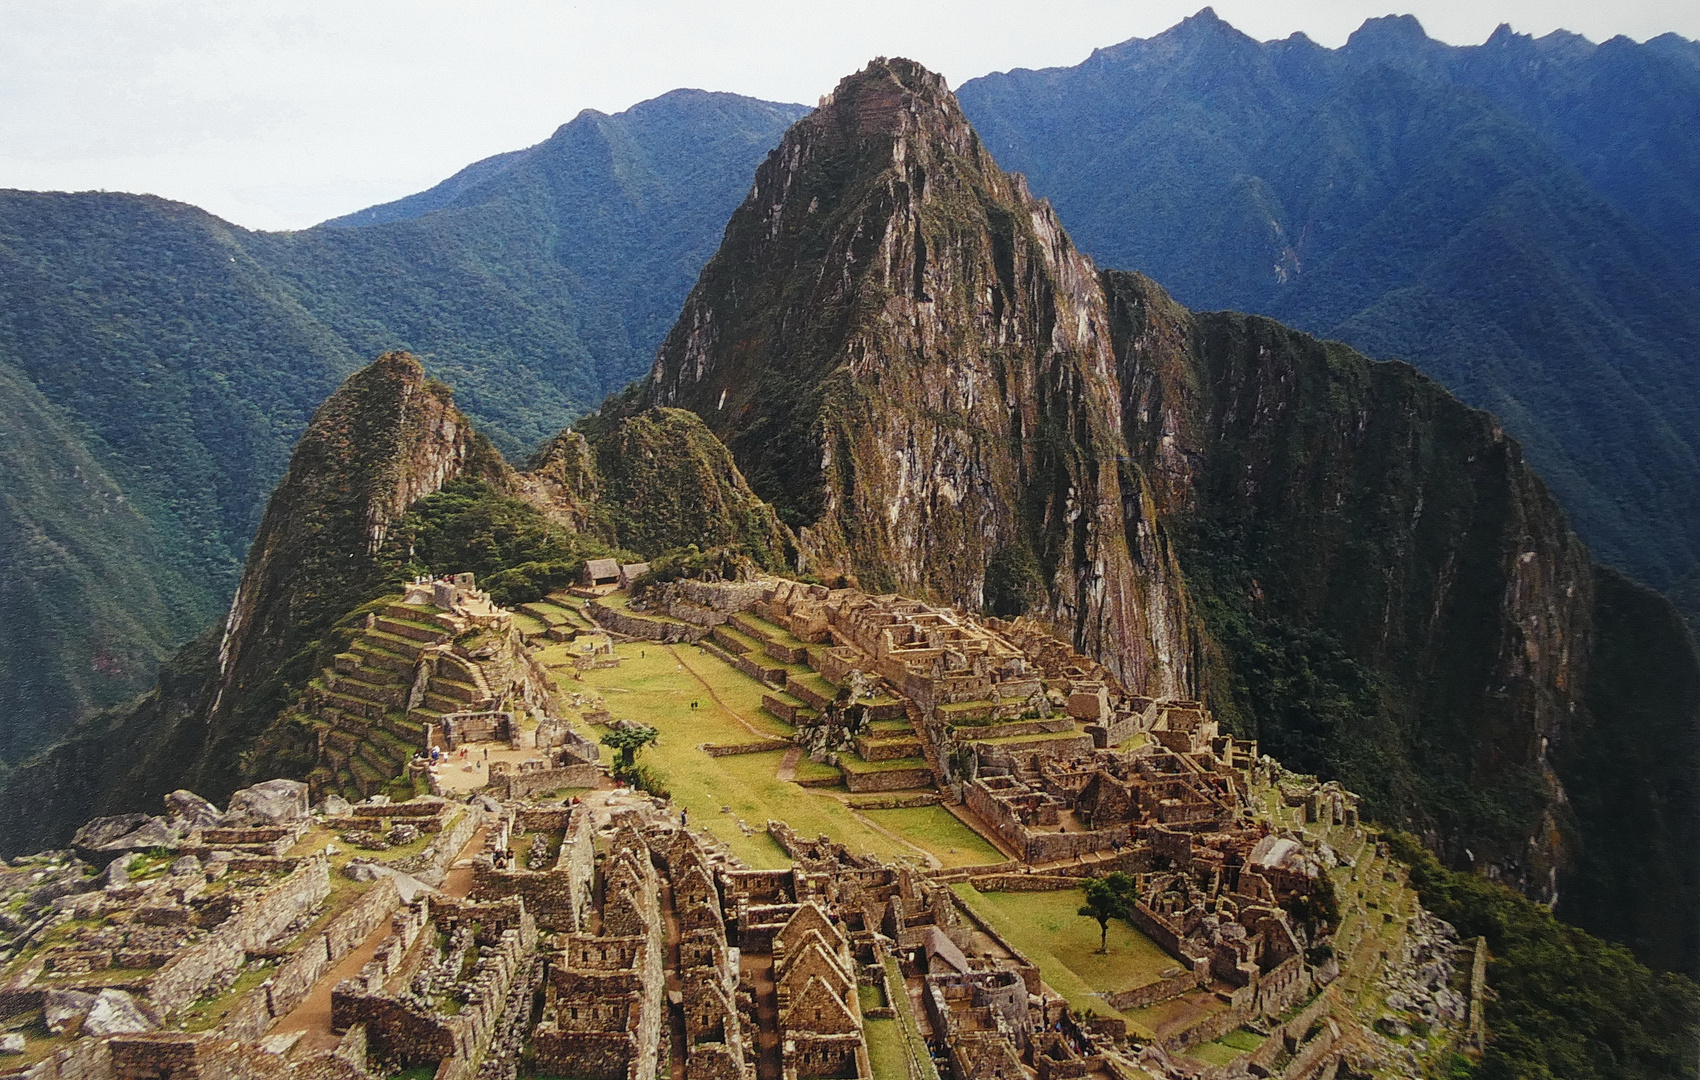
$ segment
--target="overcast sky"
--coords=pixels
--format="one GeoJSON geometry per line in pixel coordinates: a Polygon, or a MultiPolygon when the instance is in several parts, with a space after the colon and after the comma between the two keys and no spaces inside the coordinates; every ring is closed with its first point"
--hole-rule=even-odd
{"type": "MultiPolygon", "coordinates": [[[[178,0],[0,0],[0,188],[143,191],[187,201],[251,228],[294,228],[423,189],[478,158],[536,143],[586,107],[613,112],[681,85],[809,104],[874,55],[909,56],[944,74],[953,86],[988,71],[1076,64],[1097,47],[1156,34],[1202,6],[1202,0],[1055,0],[857,3],[505,0],[473,3],[438,0],[178,0]]],[[[1337,46],[1368,16],[1416,14],[1430,35],[1453,44],[1480,44],[1500,21],[1536,36],[1562,26],[1599,42],[1621,33],[1640,40],[1668,31],[1700,39],[1700,2],[1686,0],[1414,0],[1217,0],[1218,15],[1265,41],[1301,30],[1324,45],[1337,46]]]]}

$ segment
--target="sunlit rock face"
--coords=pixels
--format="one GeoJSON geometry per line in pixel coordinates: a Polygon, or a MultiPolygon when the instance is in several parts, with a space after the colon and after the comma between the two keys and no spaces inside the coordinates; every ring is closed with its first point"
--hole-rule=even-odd
{"type": "Polygon", "coordinates": [[[865,589],[916,592],[965,607],[1036,614],[1132,684],[1157,694],[1190,692],[1193,654],[1179,570],[1141,477],[1122,452],[1123,421],[1104,299],[1095,267],[1073,247],[1049,208],[992,162],[940,78],[908,61],[890,59],[850,77],[769,156],[657,359],[646,390],[648,403],[690,408],[727,442],[752,485],[795,528],[809,567],[822,576],[845,575],[865,589]]]}

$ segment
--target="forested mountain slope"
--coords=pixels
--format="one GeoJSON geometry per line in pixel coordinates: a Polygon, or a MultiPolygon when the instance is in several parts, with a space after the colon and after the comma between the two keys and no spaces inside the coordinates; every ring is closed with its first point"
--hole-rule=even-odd
{"type": "Polygon", "coordinates": [[[1592,548],[1608,562],[1665,589],[1692,571],[1700,554],[1700,219],[1700,147],[1692,123],[1700,111],[1700,46],[1670,34],[1640,46],[1621,38],[1597,46],[1561,31],[1537,41],[1502,28],[1483,46],[1455,48],[1428,39],[1412,17],[1370,20],[1337,51],[1299,36],[1258,44],[1205,11],[1161,35],[1099,50],[1079,67],[993,74],[961,86],[962,106],[1002,166],[1022,172],[1099,264],[1148,272],[1189,307],[1260,312],[1379,357],[1408,359],[1469,403],[1492,410],[1521,442],[1592,548]]]}
{"type": "Polygon", "coordinates": [[[0,639],[0,763],[51,739],[90,707],[109,704],[147,686],[159,657],[222,615],[267,498],[312,412],[362,360],[390,348],[410,348],[459,389],[461,404],[502,452],[521,458],[646,365],[760,158],[802,109],[728,95],[679,90],[612,117],[588,110],[535,147],[475,165],[432,192],[298,233],[253,233],[184,205],[144,195],[0,192],[0,358],[19,390],[0,399],[0,430],[9,454],[8,488],[75,467],[88,476],[82,487],[40,486],[3,504],[8,528],[23,537],[50,536],[108,504],[124,506],[122,527],[81,530],[77,544],[56,543],[46,564],[32,543],[0,544],[1,620],[15,631],[0,639]],[[94,631],[55,632],[69,610],[97,612],[94,631]],[[37,438],[44,414],[54,415],[52,439],[37,438]]]}

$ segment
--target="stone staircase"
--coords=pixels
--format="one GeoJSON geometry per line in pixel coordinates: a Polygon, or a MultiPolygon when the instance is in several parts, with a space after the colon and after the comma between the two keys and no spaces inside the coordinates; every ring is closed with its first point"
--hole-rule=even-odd
{"type": "Polygon", "coordinates": [[[315,793],[334,791],[356,800],[379,792],[405,772],[408,761],[426,745],[427,729],[447,713],[489,709],[496,701],[479,666],[448,651],[452,631],[434,620],[434,612],[393,602],[374,615],[345,650],[311,682],[302,700],[305,721],[318,731],[318,764],[308,777],[315,793]]]}

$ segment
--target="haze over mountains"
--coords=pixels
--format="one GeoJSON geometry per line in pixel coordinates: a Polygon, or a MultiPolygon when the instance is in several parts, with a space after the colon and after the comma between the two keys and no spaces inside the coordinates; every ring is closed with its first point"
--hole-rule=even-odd
{"type": "Polygon", "coordinates": [[[1700,138],[1700,45],[1669,34],[1640,45],[1621,38],[1597,46],[1564,32],[1535,40],[1502,27],[1482,46],[1456,48],[1428,39],[1411,16],[1370,20],[1336,51],[1302,37],[1258,44],[1205,11],[1161,35],[1100,50],[1079,67],[989,75],[961,87],[963,105],[995,157],[1051,199],[1078,242],[1102,264],[1146,271],[1192,308],[1258,311],[1380,357],[1408,358],[1470,403],[1492,410],[1521,441],[1597,554],[1653,585],[1670,588],[1692,572],[1700,552],[1700,193],[1700,138]]]}
{"type": "Polygon", "coordinates": [[[680,90],[612,117],[587,111],[540,145],[474,166],[431,192],[355,216],[373,224],[282,233],[251,233],[184,205],[144,195],[0,192],[0,376],[20,386],[0,407],[0,566],[0,761],[14,761],[45,744],[90,708],[113,704],[148,685],[160,657],[223,614],[265,502],[311,413],[346,375],[388,347],[411,347],[456,386],[459,402],[504,453],[522,457],[646,366],[758,163],[801,108],[680,90]]]}

